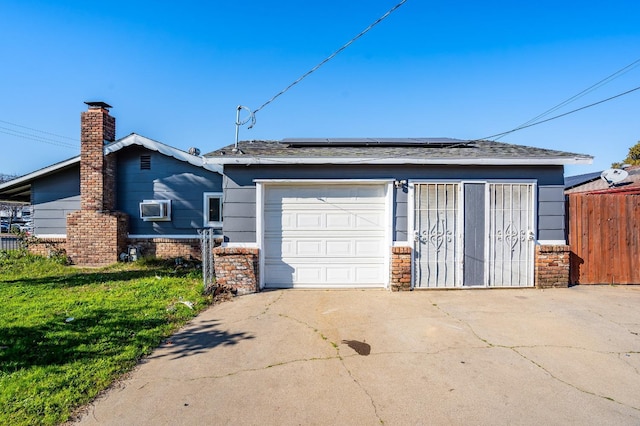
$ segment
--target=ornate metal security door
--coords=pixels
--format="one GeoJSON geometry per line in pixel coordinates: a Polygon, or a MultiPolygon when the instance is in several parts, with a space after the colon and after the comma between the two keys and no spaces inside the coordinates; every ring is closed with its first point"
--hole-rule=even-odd
{"type": "Polygon", "coordinates": [[[460,240],[461,227],[459,223],[460,187],[459,183],[427,183],[415,185],[415,203],[414,207],[415,215],[414,231],[415,249],[414,276],[414,286],[418,288],[438,288],[455,287],[461,285],[460,240]]]}
{"type": "Polygon", "coordinates": [[[488,187],[489,195],[488,248],[487,277],[489,286],[510,287],[520,287],[533,286],[534,226],[534,184],[506,183],[490,183],[488,187]]]}

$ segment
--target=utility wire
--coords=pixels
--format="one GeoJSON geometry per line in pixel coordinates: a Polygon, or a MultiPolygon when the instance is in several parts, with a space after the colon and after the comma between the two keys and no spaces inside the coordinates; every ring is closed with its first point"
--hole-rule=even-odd
{"type": "Polygon", "coordinates": [[[73,138],[66,136],[59,135],[52,133],[32,128],[17,124],[2,120],[0,120],[0,123],[2,123],[17,127],[45,134],[59,138],[71,140],[76,142],[80,142],[77,138],[73,138]]]}
{"type": "Polygon", "coordinates": [[[310,70],[301,76],[296,80],[252,112],[253,115],[272,102],[277,98],[286,92],[305,78],[314,72],[326,63],[332,59],[349,46],[364,35],[374,27],[388,17],[392,13],[406,2],[406,0],[402,0],[383,15],[370,25],[334,52],[310,70]]]}
{"type": "MultiPolygon", "coordinates": [[[[518,126],[517,128],[525,128],[522,126],[526,126],[544,117],[593,91],[600,87],[601,87],[617,78],[636,67],[640,64],[640,59],[638,59],[633,62],[610,75],[585,89],[555,106],[525,122],[518,126]]],[[[499,136],[496,140],[501,138],[503,136],[499,136]]]]}
{"type": "Polygon", "coordinates": [[[547,122],[557,119],[594,106],[598,105],[634,92],[640,90],[640,86],[634,88],[629,90],[610,97],[564,113],[549,118],[524,125],[519,126],[511,130],[489,136],[479,139],[472,140],[471,142],[475,141],[484,140],[492,140],[497,137],[501,137],[515,132],[520,130],[538,125],[547,122]]]}
{"type": "Polygon", "coordinates": [[[79,149],[79,146],[75,146],[64,142],[38,136],[23,132],[16,131],[12,129],[8,129],[4,127],[0,127],[0,133],[12,136],[35,141],[66,148],[75,150],[79,149]]]}

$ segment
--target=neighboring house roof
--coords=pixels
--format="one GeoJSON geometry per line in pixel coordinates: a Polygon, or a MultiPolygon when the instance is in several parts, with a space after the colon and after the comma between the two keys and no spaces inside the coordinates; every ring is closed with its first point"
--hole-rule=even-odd
{"type": "Polygon", "coordinates": [[[80,160],[80,156],[74,157],[46,167],[6,182],[0,184],[0,200],[23,202],[30,202],[31,185],[34,180],[40,178],[71,168],[79,164],[80,160]]]}
{"type": "Polygon", "coordinates": [[[545,165],[590,164],[593,156],[490,141],[472,141],[444,138],[337,138],[335,139],[284,139],[280,141],[240,141],[237,146],[231,145],[205,155],[205,161],[222,164],[393,164],[519,165],[545,165]]]}
{"type": "Polygon", "coordinates": [[[581,183],[579,177],[588,175],[582,175],[565,178],[565,194],[580,192],[586,192],[597,191],[610,192],[610,190],[626,188],[628,190],[632,188],[640,186],[640,166],[631,166],[624,169],[628,172],[628,177],[622,181],[614,185],[609,185],[607,182],[600,178],[601,172],[594,172],[589,175],[596,175],[596,177],[589,179],[583,179],[581,183]],[[575,183],[568,185],[568,183],[572,183],[575,178],[575,183]]]}
{"type": "Polygon", "coordinates": [[[582,184],[596,180],[600,179],[601,173],[603,172],[594,172],[573,176],[565,177],[564,181],[565,189],[569,189],[582,184]]]}
{"type": "MultiPolygon", "coordinates": [[[[134,133],[108,144],[104,148],[105,155],[111,153],[116,152],[128,146],[137,145],[176,159],[213,172],[222,173],[222,166],[214,163],[206,163],[202,157],[194,155],[134,133]]],[[[80,156],[74,157],[38,170],[4,183],[0,184],[0,200],[29,202],[31,189],[31,185],[33,181],[61,171],[80,164],[80,156]]]]}

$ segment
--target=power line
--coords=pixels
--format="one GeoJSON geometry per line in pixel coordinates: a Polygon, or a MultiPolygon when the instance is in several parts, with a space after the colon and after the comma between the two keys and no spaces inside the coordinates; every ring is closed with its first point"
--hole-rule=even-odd
{"type": "Polygon", "coordinates": [[[16,131],[12,129],[8,129],[4,127],[0,127],[0,133],[12,136],[44,143],[61,147],[69,149],[79,149],[79,146],[74,146],[70,144],[64,142],[42,137],[35,135],[30,134],[23,132],[16,131]]]}
{"type": "MultiPolygon", "coordinates": [[[[634,68],[640,65],[640,59],[638,59],[633,62],[610,75],[567,99],[557,105],[534,117],[526,122],[521,124],[516,128],[525,128],[521,126],[526,126],[544,117],[570,103],[601,87],[619,77],[634,68]]],[[[496,139],[496,140],[501,138],[501,136],[496,139]]]]}
{"type": "Polygon", "coordinates": [[[21,125],[2,120],[0,120],[0,123],[2,123],[17,127],[45,134],[59,138],[71,140],[75,142],[79,142],[78,138],[73,138],[66,136],[59,135],[49,132],[36,129],[21,125]]]}
{"type": "Polygon", "coordinates": [[[332,59],[365,34],[378,24],[388,17],[392,13],[406,2],[406,0],[402,0],[383,15],[358,34],[310,70],[301,76],[295,81],[272,97],[259,107],[252,112],[253,115],[275,100],[277,98],[286,92],[305,78],[314,72],[326,63],[332,59]]]}
{"type": "Polygon", "coordinates": [[[640,86],[634,88],[629,90],[610,97],[587,105],[567,112],[562,114],[557,115],[550,118],[538,121],[528,124],[519,126],[511,130],[482,138],[473,140],[473,141],[482,140],[492,140],[497,137],[501,137],[514,132],[541,124],[547,122],[563,117],[588,108],[598,105],[623,96],[638,90],[640,90],[640,86]]]}

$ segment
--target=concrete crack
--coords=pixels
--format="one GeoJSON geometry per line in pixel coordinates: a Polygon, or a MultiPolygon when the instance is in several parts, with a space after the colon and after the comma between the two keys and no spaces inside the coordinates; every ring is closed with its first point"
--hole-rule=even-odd
{"type": "MultiPolygon", "coordinates": [[[[640,411],[640,408],[628,405],[609,397],[595,393],[579,387],[556,376],[542,365],[527,357],[518,350],[518,348],[540,348],[549,347],[575,349],[588,351],[590,349],[567,346],[545,345],[517,346],[508,346],[495,344],[479,336],[470,324],[443,309],[435,303],[431,303],[434,307],[447,316],[465,325],[475,337],[484,343],[490,348],[502,348],[511,350],[524,359],[530,362],[545,372],[551,377],[559,382],[571,387],[579,391],[593,396],[611,401],[623,406],[631,408],[640,411]]],[[[611,320],[608,320],[615,324],[626,329],[631,332],[628,328],[611,320]]],[[[604,352],[606,353],[622,355],[621,353],[615,352],[604,352]]],[[[635,373],[639,372],[634,366],[635,373]]],[[[608,319],[599,314],[604,319],[608,319]]]]}
{"type": "Polygon", "coordinates": [[[277,298],[272,301],[271,302],[266,304],[263,310],[259,314],[250,316],[247,318],[256,319],[263,315],[267,314],[271,307],[282,299],[284,295],[284,291],[281,291],[277,298]]]}
{"type": "MultiPolygon", "coordinates": [[[[437,303],[432,303],[430,304],[439,311],[448,317],[462,324],[467,327],[476,338],[485,344],[489,347],[494,347],[497,346],[477,334],[477,333],[469,323],[451,314],[445,310],[440,307],[437,303]]],[[[428,298],[427,300],[431,302],[428,298]]]]}
{"type": "MultiPolygon", "coordinates": [[[[369,399],[375,415],[378,420],[380,424],[384,424],[384,420],[380,416],[379,411],[378,413],[378,408],[372,396],[362,384],[358,380],[351,371],[346,365],[342,356],[339,356],[339,359],[342,365],[345,370],[349,375],[353,381],[362,391],[369,399]]],[[[338,347],[337,349],[338,353],[340,352],[338,347]]]]}
{"type": "Polygon", "coordinates": [[[600,398],[604,399],[635,410],[640,411],[640,408],[626,404],[625,404],[610,397],[602,395],[596,393],[579,387],[569,382],[558,377],[542,365],[526,356],[513,347],[514,348],[509,348],[524,359],[530,362],[537,367],[546,373],[551,377],[559,382],[564,384],[580,392],[600,398]]]}
{"type": "Polygon", "coordinates": [[[344,358],[340,352],[340,349],[338,344],[329,340],[327,336],[326,336],[318,329],[301,320],[282,314],[278,315],[282,317],[296,322],[308,328],[318,335],[323,340],[328,342],[336,351],[336,357],[330,357],[325,359],[339,359],[341,364],[350,377],[369,399],[375,415],[381,425],[385,423],[380,416],[378,410],[376,403],[371,395],[356,378],[344,362],[344,358]]]}

